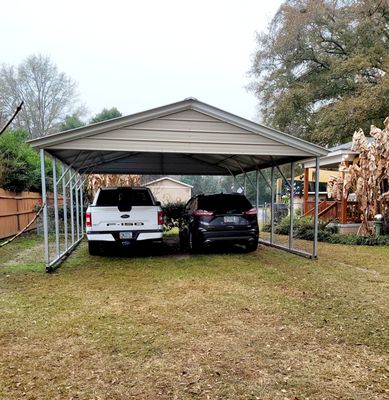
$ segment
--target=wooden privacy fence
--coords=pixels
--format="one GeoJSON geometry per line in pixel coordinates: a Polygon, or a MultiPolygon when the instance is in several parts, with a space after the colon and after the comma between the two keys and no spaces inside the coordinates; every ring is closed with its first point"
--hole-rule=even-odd
{"type": "MultiPolygon", "coordinates": [[[[32,192],[23,192],[19,193],[7,191],[0,188],[0,238],[3,238],[11,236],[17,233],[27,225],[34,217],[36,206],[41,204],[42,202],[41,194],[32,192]]],[[[30,230],[36,228],[36,222],[28,229],[30,230]]]]}
{"type": "MultiPolygon", "coordinates": [[[[0,239],[12,236],[19,232],[21,230],[34,218],[37,207],[42,204],[42,198],[40,193],[30,192],[23,192],[19,193],[7,191],[0,188],[0,239]]],[[[49,204],[53,202],[53,194],[48,192],[48,202],[49,204]]],[[[28,230],[36,229],[37,225],[35,221],[29,228],[28,230]]],[[[57,202],[62,205],[62,198],[60,195],[57,202]]]]}

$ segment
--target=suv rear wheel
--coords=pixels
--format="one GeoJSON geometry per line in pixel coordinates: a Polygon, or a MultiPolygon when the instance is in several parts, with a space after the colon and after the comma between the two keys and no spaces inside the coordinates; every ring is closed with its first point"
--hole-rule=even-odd
{"type": "Polygon", "coordinates": [[[258,241],[253,241],[255,242],[251,242],[247,243],[245,247],[247,252],[253,252],[257,250],[258,246],[258,241]]]}

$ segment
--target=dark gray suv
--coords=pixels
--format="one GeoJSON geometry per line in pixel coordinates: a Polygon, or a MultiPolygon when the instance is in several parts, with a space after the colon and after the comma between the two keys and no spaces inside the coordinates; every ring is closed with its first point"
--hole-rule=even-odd
{"type": "Polygon", "coordinates": [[[256,250],[258,245],[258,231],[257,211],[243,194],[213,194],[211,195],[199,195],[190,199],[186,205],[179,233],[181,248],[188,248],[195,252],[207,247],[218,244],[225,245],[244,245],[246,250],[250,252],[256,250]]]}

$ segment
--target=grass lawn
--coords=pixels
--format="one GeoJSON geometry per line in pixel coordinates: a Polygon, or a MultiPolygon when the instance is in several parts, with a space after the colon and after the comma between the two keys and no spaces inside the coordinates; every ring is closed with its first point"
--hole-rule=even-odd
{"type": "Polygon", "coordinates": [[[267,247],[260,247],[257,252],[249,254],[188,255],[172,248],[168,255],[148,257],[90,257],[84,242],[54,274],[43,273],[40,238],[29,236],[0,249],[0,399],[288,399],[389,399],[388,327],[389,248],[355,247],[320,243],[318,261],[312,261],[267,247]]]}

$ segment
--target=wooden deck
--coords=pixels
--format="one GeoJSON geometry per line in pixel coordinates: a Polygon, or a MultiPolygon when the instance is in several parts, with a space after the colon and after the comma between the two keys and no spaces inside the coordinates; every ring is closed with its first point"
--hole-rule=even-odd
{"type": "MultiPolygon", "coordinates": [[[[352,223],[361,223],[360,214],[358,211],[358,206],[357,202],[349,201],[334,201],[324,200],[319,203],[319,219],[323,221],[327,221],[336,220],[343,224],[352,223]]],[[[313,216],[314,212],[314,201],[306,201],[304,204],[304,212],[303,216],[313,216]]]]}

